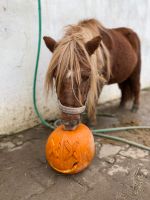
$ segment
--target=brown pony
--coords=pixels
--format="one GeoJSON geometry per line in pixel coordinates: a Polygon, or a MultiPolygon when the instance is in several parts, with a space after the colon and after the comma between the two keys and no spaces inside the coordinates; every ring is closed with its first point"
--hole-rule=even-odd
{"type": "Polygon", "coordinates": [[[76,25],[67,26],[64,36],[61,40],[57,42],[53,39],[49,37],[43,37],[46,45],[53,54],[52,58],[50,62],[46,76],[46,81],[45,81],[47,92],[49,91],[50,87],[53,88],[53,83],[55,83],[59,107],[62,112],[62,121],[67,130],[73,130],[80,121],[80,115],[87,107],[88,116],[92,121],[96,121],[96,105],[98,101],[98,98],[104,85],[118,83],[122,93],[120,105],[123,108],[128,100],[133,99],[132,111],[136,111],[139,106],[140,80],[141,61],[140,46],[140,42],[136,33],[132,30],[128,28],[122,28],[106,29],[101,23],[94,19],[88,19],[80,22],[76,25]]]}

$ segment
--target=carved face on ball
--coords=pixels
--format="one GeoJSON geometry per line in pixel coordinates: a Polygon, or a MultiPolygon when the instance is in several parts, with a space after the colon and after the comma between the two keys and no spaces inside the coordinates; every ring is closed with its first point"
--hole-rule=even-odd
{"type": "Polygon", "coordinates": [[[85,125],[81,124],[79,124],[79,125],[75,130],[71,131],[65,131],[63,125],[58,127],[49,137],[46,146],[46,156],[47,160],[51,167],[55,169],[56,171],[67,174],[71,174],[79,172],[86,168],[92,160],[94,156],[95,151],[94,142],[93,136],[90,130],[85,125]]]}

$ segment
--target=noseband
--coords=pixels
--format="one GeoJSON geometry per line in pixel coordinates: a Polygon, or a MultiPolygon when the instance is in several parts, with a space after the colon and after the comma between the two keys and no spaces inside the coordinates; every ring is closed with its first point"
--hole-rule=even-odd
{"type": "Polygon", "coordinates": [[[80,107],[70,107],[62,105],[60,101],[58,100],[59,109],[63,112],[67,114],[75,115],[80,114],[84,112],[86,107],[85,105],[80,107]]]}

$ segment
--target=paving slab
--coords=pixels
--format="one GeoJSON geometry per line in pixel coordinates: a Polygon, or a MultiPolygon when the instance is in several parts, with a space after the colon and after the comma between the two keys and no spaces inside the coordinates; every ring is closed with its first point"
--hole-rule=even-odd
{"type": "MultiPolygon", "coordinates": [[[[36,127],[11,136],[0,137],[0,200],[50,200],[92,200],[150,200],[150,153],[146,151],[124,144],[106,139],[95,137],[96,153],[94,160],[88,168],[79,174],[71,175],[65,175],[58,173],[49,167],[45,158],[45,147],[46,141],[50,133],[50,130],[42,125],[36,127]]],[[[141,98],[141,105],[140,110],[136,113],[130,113],[130,106],[125,110],[118,110],[118,100],[100,105],[98,108],[97,128],[102,128],[123,126],[144,125],[149,125],[150,113],[149,98],[150,100],[150,90],[142,91],[141,98]]],[[[107,133],[110,135],[116,135],[145,145],[150,146],[150,130],[144,130],[122,131],[121,132],[107,133]]],[[[85,124],[87,120],[83,118],[85,124]]]]}

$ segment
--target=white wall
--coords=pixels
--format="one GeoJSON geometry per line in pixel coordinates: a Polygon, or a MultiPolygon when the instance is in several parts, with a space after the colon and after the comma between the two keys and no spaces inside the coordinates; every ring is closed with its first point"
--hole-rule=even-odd
{"type": "MultiPolygon", "coordinates": [[[[39,122],[33,110],[32,95],[32,86],[36,55],[38,35],[37,0],[0,0],[0,134],[7,134],[14,133],[33,126],[39,122]]],[[[120,0],[41,0],[42,4],[43,35],[49,35],[57,39],[62,36],[64,26],[72,23],[76,23],[80,20],[86,18],[94,17],[100,20],[107,27],[127,26],[136,30],[140,37],[142,42],[142,87],[146,87],[150,86],[150,63],[149,59],[150,55],[150,41],[149,37],[150,33],[150,0],[128,0],[124,1],[120,0]]],[[[51,56],[42,41],[42,46],[39,67],[37,86],[37,96],[39,109],[43,116],[47,118],[54,119],[58,114],[58,109],[56,103],[56,96],[50,96],[48,103],[45,101],[43,89],[44,76],[51,56]]],[[[110,100],[119,96],[119,89],[115,86],[109,86],[104,89],[101,100],[102,101],[110,100]]]]}

